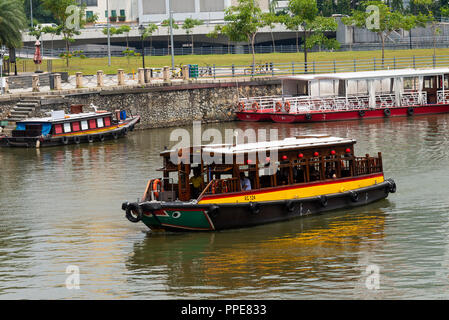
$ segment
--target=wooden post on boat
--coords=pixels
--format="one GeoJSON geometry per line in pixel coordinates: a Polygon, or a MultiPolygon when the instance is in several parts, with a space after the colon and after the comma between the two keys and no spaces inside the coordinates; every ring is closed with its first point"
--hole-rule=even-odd
{"type": "Polygon", "coordinates": [[[163,69],[163,80],[164,82],[168,82],[170,79],[170,70],[168,66],[164,66],[163,69]]]}
{"type": "Polygon", "coordinates": [[[145,69],[143,68],[138,68],[138,84],[140,85],[144,85],[145,83],[145,69]]]}
{"type": "Polygon", "coordinates": [[[54,75],[54,89],[56,90],[60,90],[62,89],[61,78],[61,74],[57,73],[55,74],[54,75]]]}
{"type": "Polygon", "coordinates": [[[39,86],[40,87],[39,75],[32,75],[32,92],[40,92],[39,86]]]}
{"type": "Polygon", "coordinates": [[[102,70],[98,70],[97,73],[97,87],[103,87],[104,85],[104,72],[102,70]]]}
{"type": "Polygon", "coordinates": [[[124,70],[122,69],[118,69],[117,78],[117,83],[120,87],[121,86],[125,84],[124,74],[124,70]]]}
{"type": "Polygon", "coordinates": [[[82,88],[83,86],[83,76],[82,72],[76,72],[76,88],[82,88]]]}

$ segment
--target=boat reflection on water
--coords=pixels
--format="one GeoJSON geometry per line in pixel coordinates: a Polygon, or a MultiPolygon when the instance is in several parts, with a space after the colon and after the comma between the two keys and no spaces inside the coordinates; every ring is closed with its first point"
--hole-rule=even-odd
{"type": "Polygon", "coordinates": [[[142,241],[135,244],[134,253],[126,263],[126,269],[144,279],[154,279],[160,275],[165,280],[158,284],[164,285],[165,294],[192,296],[199,297],[203,294],[208,297],[225,298],[242,297],[242,292],[247,291],[247,298],[276,298],[281,290],[286,298],[290,290],[294,290],[294,296],[298,298],[298,289],[313,291],[313,281],[320,279],[319,286],[327,283],[333,286],[348,286],[347,281],[359,278],[366,265],[361,265],[363,257],[370,256],[373,250],[383,241],[385,218],[384,209],[391,205],[388,200],[384,200],[368,207],[336,212],[320,216],[261,226],[249,229],[242,229],[213,233],[180,234],[166,233],[151,233],[142,241]]]}

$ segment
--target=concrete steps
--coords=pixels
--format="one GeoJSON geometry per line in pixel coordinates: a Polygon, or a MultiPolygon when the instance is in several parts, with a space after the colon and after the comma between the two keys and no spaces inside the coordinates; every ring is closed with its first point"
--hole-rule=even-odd
{"type": "Polygon", "coordinates": [[[9,116],[5,119],[4,120],[8,121],[8,126],[4,127],[4,131],[11,129],[13,130],[15,128],[16,122],[25,120],[26,119],[38,108],[40,104],[40,100],[32,100],[28,99],[28,100],[24,99],[17,103],[15,107],[10,111],[9,116]]]}

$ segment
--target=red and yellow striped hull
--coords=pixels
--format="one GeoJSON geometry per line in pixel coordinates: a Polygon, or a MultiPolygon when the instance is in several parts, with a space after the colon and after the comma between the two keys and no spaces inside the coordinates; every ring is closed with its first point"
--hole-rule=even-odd
{"type": "Polygon", "coordinates": [[[283,187],[269,188],[240,192],[216,195],[207,195],[202,198],[199,204],[223,204],[274,201],[294,199],[299,199],[346,192],[375,185],[384,182],[384,175],[382,174],[376,174],[354,178],[340,179],[337,181],[323,181],[312,183],[292,185],[283,187]]]}

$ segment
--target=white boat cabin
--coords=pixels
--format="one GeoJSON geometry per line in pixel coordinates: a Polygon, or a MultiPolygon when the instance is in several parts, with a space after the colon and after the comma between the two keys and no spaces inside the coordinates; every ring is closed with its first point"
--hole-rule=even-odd
{"type": "Polygon", "coordinates": [[[257,97],[243,98],[238,101],[244,103],[247,111],[252,110],[256,102],[259,110],[268,109],[279,112],[298,112],[314,110],[339,110],[389,108],[395,107],[414,106],[433,104],[445,104],[449,102],[449,68],[442,68],[438,69],[407,69],[374,71],[339,73],[295,75],[282,77],[282,95],[278,96],[257,97]],[[288,101],[289,109],[284,108],[288,101]]]}

